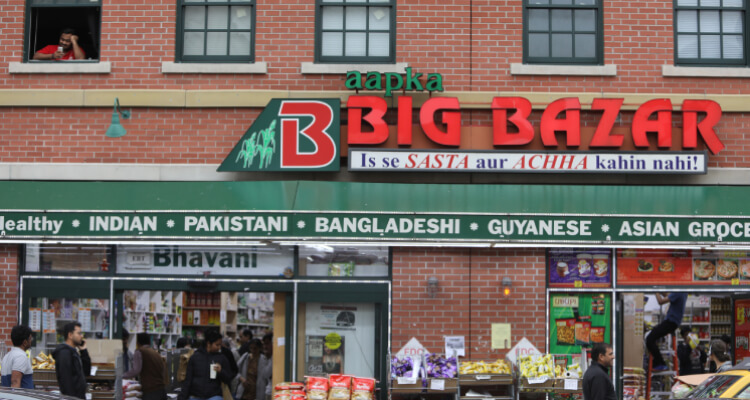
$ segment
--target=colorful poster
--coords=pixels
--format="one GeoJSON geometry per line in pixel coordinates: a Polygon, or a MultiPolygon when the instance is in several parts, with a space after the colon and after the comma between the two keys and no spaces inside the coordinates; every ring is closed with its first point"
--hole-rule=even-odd
{"type": "Polygon", "coordinates": [[[618,285],[653,285],[655,281],[662,285],[750,285],[750,256],[744,252],[707,252],[680,250],[654,249],[622,249],[617,252],[617,279],[618,285]]]}
{"type": "Polygon", "coordinates": [[[344,337],[337,336],[337,340],[332,341],[329,335],[324,336],[312,335],[307,336],[307,354],[305,370],[307,375],[316,376],[325,376],[328,374],[338,374],[344,372],[344,337]]]}
{"type": "Polygon", "coordinates": [[[548,253],[548,265],[549,287],[611,287],[611,267],[612,263],[611,250],[605,249],[551,249],[548,253]]]}
{"type": "Polygon", "coordinates": [[[581,352],[582,347],[590,347],[596,343],[611,343],[611,296],[607,294],[551,294],[550,299],[550,354],[577,354],[581,352]]]}
{"type": "Polygon", "coordinates": [[[750,357],[750,299],[736,299],[734,303],[735,327],[735,347],[735,360],[741,360],[747,357],[750,357]]]}
{"type": "Polygon", "coordinates": [[[44,333],[56,333],[56,324],[55,309],[45,309],[42,314],[43,330],[44,333]]]}

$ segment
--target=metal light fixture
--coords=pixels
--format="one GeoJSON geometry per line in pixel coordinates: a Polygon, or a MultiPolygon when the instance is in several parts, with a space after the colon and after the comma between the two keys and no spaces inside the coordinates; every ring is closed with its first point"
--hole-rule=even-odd
{"type": "Polygon", "coordinates": [[[511,294],[512,282],[510,278],[505,276],[502,280],[502,291],[503,297],[509,297],[511,294]]]}
{"type": "Polygon", "coordinates": [[[115,98],[114,108],[112,115],[111,124],[106,132],[106,137],[116,138],[120,137],[125,136],[127,132],[124,128],[120,123],[120,118],[118,114],[121,114],[123,119],[129,119],[131,114],[129,110],[120,110],[119,98],[115,98]]]}
{"type": "Polygon", "coordinates": [[[434,277],[429,277],[427,281],[427,293],[429,298],[434,298],[437,296],[438,288],[438,278],[433,276],[434,277]]]}

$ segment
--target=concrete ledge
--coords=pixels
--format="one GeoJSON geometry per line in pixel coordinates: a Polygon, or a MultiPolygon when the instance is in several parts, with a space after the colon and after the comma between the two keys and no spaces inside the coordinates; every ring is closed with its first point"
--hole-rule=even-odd
{"type": "Polygon", "coordinates": [[[86,107],[113,106],[115,98],[119,99],[120,104],[122,108],[135,107],[185,107],[185,90],[145,90],[119,89],[117,90],[87,90],[83,91],[84,100],[82,106],[86,107]]]}
{"type": "Polygon", "coordinates": [[[307,62],[301,64],[301,74],[345,74],[349,71],[372,72],[376,72],[385,73],[389,72],[394,73],[403,73],[409,65],[406,63],[384,64],[329,64],[311,63],[307,62]]]}
{"type": "Polygon", "coordinates": [[[247,63],[187,63],[162,62],[161,72],[164,74],[267,74],[267,65],[265,62],[247,63]]]}
{"type": "Polygon", "coordinates": [[[590,76],[611,76],[613,77],[617,75],[617,66],[613,64],[600,66],[578,65],[540,65],[513,63],[510,69],[511,75],[549,75],[590,76]]]}
{"type": "Polygon", "coordinates": [[[79,107],[83,105],[84,91],[80,90],[48,89],[40,90],[33,89],[26,90],[4,89],[0,91],[0,106],[27,106],[34,107],[38,106],[47,107],[79,107]]]}
{"type": "Polygon", "coordinates": [[[111,66],[110,62],[96,62],[74,61],[46,62],[41,61],[39,62],[31,62],[27,63],[13,62],[8,64],[9,73],[14,74],[65,74],[69,73],[78,74],[107,74],[111,72],[111,66]]]}
{"type": "Polygon", "coordinates": [[[668,65],[662,65],[662,75],[666,77],[704,77],[727,78],[750,78],[750,68],[740,67],[735,68],[719,67],[691,67],[668,65]]]}

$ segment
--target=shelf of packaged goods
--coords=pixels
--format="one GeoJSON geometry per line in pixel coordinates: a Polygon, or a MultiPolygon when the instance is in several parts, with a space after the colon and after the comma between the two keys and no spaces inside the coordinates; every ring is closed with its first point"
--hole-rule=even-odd
{"type": "Polygon", "coordinates": [[[186,306],[182,308],[185,310],[221,310],[221,307],[205,306],[186,306]]]}
{"type": "Polygon", "coordinates": [[[711,325],[730,325],[733,323],[729,322],[712,322],[711,325]]]}
{"type": "Polygon", "coordinates": [[[514,399],[510,396],[462,396],[458,398],[461,400],[512,400],[514,399]]]}
{"type": "Polygon", "coordinates": [[[268,327],[271,325],[268,323],[265,324],[261,323],[237,323],[238,326],[247,326],[264,327],[268,327]]]}
{"type": "Polygon", "coordinates": [[[144,333],[155,335],[182,335],[179,333],[174,333],[162,332],[148,331],[144,333]]]}
{"type": "Polygon", "coordinates": [[[683,325],[702,326],[708,326],[712,324],[711,322],[687,322],[683,321],[683,325]]]}
{"type": "Polygon", "coordinates": [[[188,328],[196,327],[205,328],[215,327],[219,327],[219,325],[201,325],[187,324],[183,324],[182,327],[183,329],[187,327],[188,328]]]}

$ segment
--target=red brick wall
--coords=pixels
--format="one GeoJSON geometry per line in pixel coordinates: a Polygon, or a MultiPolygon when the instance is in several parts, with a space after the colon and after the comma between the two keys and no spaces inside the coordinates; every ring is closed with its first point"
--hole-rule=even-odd
{"type": "MultiPolygon", "coordinates": [[[[510,63],[522,63],[522,4],[517,0],[445,2],[434,0],[413,1],[401,0],[397,3],[397,61],[408,63],[420,72],[438,72],[443,74],[446,89],[454,91],[471,91],[612,92],[729,94],[742,93],[745,87],[742,79],[662,77],[661,66],[674,64],[673,1],[656,0],[641,8],[626,0],[604,2],[604,52],[606,64],[617,64],[617,77],[510,76],[510,63]]],[[[314,27],[315,9],[313,1],[258,1],[256,18],[256,60],[268,62],[268,75],[203,74],[167,75],[161,73],[161,61],[174,61],[176,26],[176,0],[155,0],[103,1],[101,31],[101,60],[112,62],[112,73],[97,75],[7,75],[7,63],[23,60],[25,0],[5,0],[0,11],[4,39],[0,45],[0,88],[92,88],[216,89],[342,90],[344,79],[343,75],[300,75],[300,63],[314,61],[314,27]]]]}
{"type": "Polygon", "coordinates": [[[444,336],[466,336],[467,357],[474,359],[493,359],[503,357],[508,350],[492,350],[490,340],[491,323],[510,323],[512,327],[512,338],[513,344],[525,337],[541,350],[545,351],[545,257],[543,249],[478,249],[436,248],[407,248],[393,249],[392,353],[397,352],[412,337],[416,337],[429,351],[444,352],[444,336]],[[439,291],[435,299],[428,298],[426,287],[427,280],[431,275],[439,279],[439,291]],[[513,285],[511,298],[503,298],[501,292],[503,277],[511,277],[513,285]]]}
{"type": "Polygon", "coordinates": [[[12,245],[0,244],[0,342],[11,346],[10,335],[11,328],[18,323],[19,282],[18,277],[18,245],[12,245]]]}

